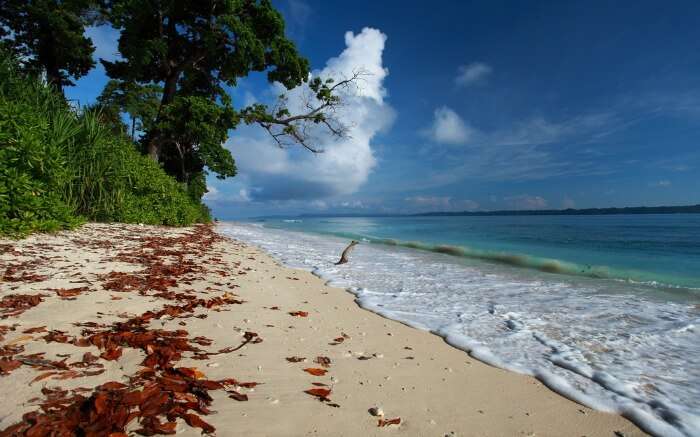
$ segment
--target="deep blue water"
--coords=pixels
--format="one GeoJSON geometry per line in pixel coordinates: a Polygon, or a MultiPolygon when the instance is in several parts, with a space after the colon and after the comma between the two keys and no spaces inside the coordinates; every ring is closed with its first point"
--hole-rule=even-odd
{"type": "Polygon", "coordinates": [[[392,244],[446,253],[457,256],[553,273],[643,282],[662,287],[700,288],[700,214],[660,215],[550,216],[429,217],[276,218],[263,220],[266,227],[317,233],[362,240],[376,244],[392,244]]]}

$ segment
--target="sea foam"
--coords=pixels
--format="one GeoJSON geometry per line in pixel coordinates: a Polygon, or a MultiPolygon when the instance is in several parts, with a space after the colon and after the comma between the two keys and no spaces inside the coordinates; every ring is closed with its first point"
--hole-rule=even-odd
{"type": "MultiPolygon", "coordinates": [[[[348,241],[339,238],[268,228],[253,224],[223,223],[218,226],[221,233],[259,246],[288,266],[309,270],[334,286],[345,288],[356,295],[361,306],[384,316],[442,336],[449,344],[490,365],[534,376],[550,388],[575,401],[599,410],[622,414],[651,434],[662,436],[700,436],[700,365],[700,336],[695,328],[700,322],[700,308],[688,303],[653,300],[646,285],[582,277],[569,277],[513,268],[520,260],[492,263],[456,258],[453,248],[447,247],[426,251],[420,244],[380,245],[360,244],[347,265],[333,265],[348,241]]],[[[539,270],[556,272],[561,266],[544,266],[539,270]]]]}

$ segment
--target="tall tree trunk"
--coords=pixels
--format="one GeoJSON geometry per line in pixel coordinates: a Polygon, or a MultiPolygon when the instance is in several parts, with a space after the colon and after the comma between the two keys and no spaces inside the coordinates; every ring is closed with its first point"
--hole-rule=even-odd
{"type": "Polygon", "coordinates": [[[132,141],[135,141],[135,130],[136,118],[132,116],[131,136],[132,141]]]}
{"type": "MultiPolygon", "coordinates": [[[[156,125],[160,120],[162,111],[165,106],[173,101],[177,90],[177,83],[180,75],[179,71],[173,71],[168,77],[165,82],[160,106],[156,120],[156,125]]],[[[149,157],[159,163],[160,153],[160,144],[161,144],[158,131],[154,129],[150,136],[148,143],[147,150],[149,157]]]]}
{"type": "Polygon", "coordinates": [[[177,70],[171,73],[166,80],[164,84],[163,94],[161,101],[161,107],[170,103],[173,101],[177,90],[177,84],[180,74],[177,70]]]}

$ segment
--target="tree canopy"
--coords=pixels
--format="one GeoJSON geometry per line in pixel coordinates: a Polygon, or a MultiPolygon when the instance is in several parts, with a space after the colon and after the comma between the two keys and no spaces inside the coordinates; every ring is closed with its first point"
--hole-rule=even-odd
{"type": "Polygon", "coordinates": [[[95,18],[95,14],[91,14],[93,2],[89,0],[0,0],[0,43],[20,60],[25,70],[36,73],[44,71],[48,82],[59,89],[66,85],[73,85],[72,79],[77,79],[87,74],[95,65],[92,55],[95,49],[90,39],[84,35],[85,26],[95,18]]]}
{"type": "Polygon", "coordinates": [[[132,140],[136,140],[136,132],[145,132],[151,127],[155,120],[161,100],[162,88],[157,85],[143,85],[132,82],[125,82],[117,80],[110,80],[105,86],[101,94],[97,99],[97,104],[105,118],[110,119],[112,124],[120,125],[120,130],[125,132],[126,128],[120,118],[120,113],[127,113],[130,119],[130,135],[132,140]]]}
{"type": "Polygon", "coordinates": [[[179,181],[186,184],[192,197],[198,199],[206,192],[206,175],[209,170],[222,179],[237,174],[234,159],[224,144],[230,132],[241,123],[261,125],[281,148],[298,144],[315,153],[323,151],[313,142],[311,133],[319,128],[329,130],[334,136],[341,137],[347,133],[344,125],[333,117],[334,108],[342,103],[337,91],[352,84],[360,74],[334,83],[333,79],[311,78],[309,62],[298,52],[294,43],[285,36],[285,22],[269,0],[2,0],[0,36],[2,41],[26,59],[28,67],[45,70],[50,82],[59,87],[71,84],[69,78],[79,78],[93,67],[92,55],[94,51],[91,41],[84,35],[85,25],[99,19],[119,31],[118,47],[121,58],[113,61],[100,60],[110,79],[98,100],[103,119],[120,133],[128,132],[122,121],[122,114],[129,114],[132,140],[139,142],[140,148],[179,181]],[[239,80],[254,72],[265,73],[270,83],[278,83],[288,90],[307,84],[304,104],[289,105],[284,93],[272,107],[260,103],[236,109],[229,93],[239,80]],[[289,108],[302,108],[296,114],[289,108]],[[99,2],[99,12],[92,7],[99,2]]]}

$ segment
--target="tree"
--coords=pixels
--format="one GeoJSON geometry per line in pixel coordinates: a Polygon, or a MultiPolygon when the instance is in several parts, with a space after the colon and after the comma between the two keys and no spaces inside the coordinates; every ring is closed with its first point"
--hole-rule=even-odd
{"type": "Polygon", "coordinates": [[[315,79],[308,84],[314,94],[304,114],[292,115],[283,96],[274,108],[259,104],[236,111],[226,87],[235,87],[239,79],[253,72],[266,72],[268,81],[281,83],[287,90],[296,87],[309,80],[309,62],[298,53],[294,44],[284,36],[284,19],[268,0],[204,0],[200,1],[156,0],[151,1],[127,0],[107,0],[105,13],[114,28],[120,29],[119,48],[122,59],[115,62],[101,61],[110,77],[126,83],[147,84],[162,84],[163,88],[155,120],[142,139],[145,151],[181,181],[193,185],[191,193],[195,196],[205,193],[204,174],[207,168],[223,178],[235,175],[235,163],[230,153],[223,145],[230,131],[241,122],[259,124],[269,132],[281,147],[285,145],[284,136],[314,152],[320,151],[310,144],[305,127],[309,124],[327,126],[334,134],[341,135],[346,131],[326,114],[341,101],[334,93],[339,87],[348,85],[348,80],[334,86],[331,81],[315,79]]]}
{"type": "Polygon", "coordinates": [[[91,7],[93,3],[89,0],[0,0],[0,40],[3,46],[20,59],[24,70],[35,73],[45,72],[48,83],[61,90],[63,86],[73,84],[71,79],[77,79],[87,74],[94,65],[93,57],[94,47],[90,39],[84,36],[85,26],[95,18],[91,7]]]}
{"type": "Polygon", "coordinates": [[[109,80],[101,94],[97,99],[98,105],[106,117],[119,119],[122,113],[128,114],[131,121],[130,126],[130,137],[135,141],[137,131],[146,132],[155,121],[159,106],[162,90],[160,86],[151,84],[143,85],[132,82],[125,82],[117,80],[109,80]]]}

